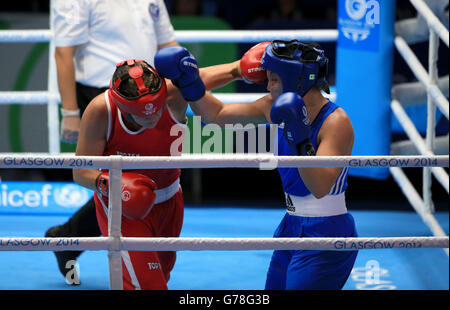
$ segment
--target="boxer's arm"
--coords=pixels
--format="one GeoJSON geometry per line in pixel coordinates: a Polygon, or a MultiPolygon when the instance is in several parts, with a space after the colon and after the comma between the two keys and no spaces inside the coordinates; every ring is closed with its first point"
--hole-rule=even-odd
{"type": "MultiPolygon", "coordinates": [[[[196,60],[188,50],[182,47],[168,47],[157,52],[155,56],[155,67],[161,75],[171,80],[171,84],[176,86],[179,89],[185,100],[192,104],[193,109],[196,114],[202,116],[204,122],[215,123],[222,125],[229,123],[265,123],[270,112],[271,96],[266,96],[254,102],[246,103],[225,104],[207,92],[205,92],[206,87],[200,75],[196,60]]],[[[226,80],[227,72],[235,72],[227,74],[229,77],[237,74],[238,61],[227,66],[226,65],[218,67],[222,70],[218,73],[213,71],[205,70],[204,75],[209,73],[220,77],[214,82],[226,80]]],[[[175,97],[170,97],[169,103],[171,107],[177,106],[174,102],[179,101],[175,97]]],[[[172,85],[168,85],[169,94],[172,93],[172,85]]]]}
{"type": "Polygon", "coordinates": [[[249,102],[225,104],[208,92],[206,92],[204,96],[195,102],[189,102],[191,108],[195,114],[201,116],[203,122],[219,124],[222,128],[227,124],[242,124],[244,125],[250,123],[259,124],[266,123],[270,116],[270,108],[273,101],[270,95],[267,95],[255,101],[249,102]]]}
{"type": "Polygon", "coordinates": [[[70,46],[66,47],[55,47],[55,61],[57,69],[57,77],[61,99],[62,107],[67,110],[78,110],[77,100],[76,99],[75,76],[75,66],[73,57],[74,57],[77,47],[75,46],[70,46]]]}
{"type": "MultiPolygon", "coordinates": [[[[190,103],[192,110],[198,115],[202,116],[204,122],[215,123],[220,125],[238,123],[265,123],[270,120],[270,111],[273,101],[269,94],[253,102],[225,104],[210,94],[206,93],[204,97],[197,101],[190,103]]],[[[267,79],[266,72],[261,66],[260,61],[265,49],[269,42],[263,42],[254,46],[246,52],[240,60],[227,64],[209,67],[201,69],[200,74],[206,86],[206,89],[212,89],[223,86],[237,79],[242,79],[249,83],[256,83],[261,84],[267,79]]]]}
{"type": "Polygon", "coordinates": [[[172,46],[177,46],[179,45],[177,41],[172,41],[164,44],[158,45],[157,49],[159,50],[165,47],[172,46]]]}
{"type": "MultiPolygon", "coordinates": [[[[102,156],[106,145],[106,136],[108,120],[108,113],[104,97],[104,93],[93,99],[86,109],[81,121],[79,138],[76,150],[76,156],[102,156]]],[[[73,169],[73,175],[74,181],[80,185],[95,191],[96,189],[96,179],[100,172],[98,169],[73,169]]]]}
{"type": "Polygon", "coordinates": [[[72,144],[77,143],[77,138],[79,133],[80,121],[80,112],[77,104],[75,72],[74,56],[77,48],[76,46],[69,46],[65,47],[55,47],[55,60],[57,71],[57,78],[59,91],[61,98],[62,109],[61,134],[61,141],[72,144]]]}
{"type": "Polygon", "coordinates": [[[242,79],[239,62],[239,60],[234,62],[225,64],[216,65],[208,67],[200,68],[200,76],[204,83],[207,90],[213,90],[227,85],[235,80],[242,79]]]}
{"type": "Polygon", "coordinates": [[[224,86],[233,81],[238,79],[246,81],[246,83],[251,83],[262,84],[267,80],[266,71],[261,66],[260,62],[265,49],[271,42],[262,42],[255,45],[244,54],[241,59],[231,63],[208,67],[200,69],[200,75],[205,85],[207,90],[212,90],[224,86]]]}
{"type": "MultiPolygon", "coordinates": [[[[241,79],[239,61],[231,63],[218,65],[202,68],[200,68],[200,76],[204,83],[207,90],[211,90],[222,87],[237,79],[241,79]]],[[[179,121],[184,120],[187,108],[187,103],[176,86],[168,79],[166,79],[168,98],[168,102],[172,112],[179,121]]]]}
{"type": "MultiPolygon", "coordinates": [[[[316,156],[350,156],[352,152],[354,137],[354,132],[350,120],[344,110],[338,109],[327,118],[319,132],[317,140],[318,146],[316,152],[316,156]]],[[[301,177],[307,187],[316,198],[321,198],[328,194],[340,173],[343,168],[335,167],[323,167],[319,168],[298,168],[301,177]]]]}

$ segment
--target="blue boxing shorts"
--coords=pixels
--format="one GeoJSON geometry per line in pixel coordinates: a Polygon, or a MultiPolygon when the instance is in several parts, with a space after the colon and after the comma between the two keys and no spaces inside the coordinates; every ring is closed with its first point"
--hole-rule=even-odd
{"type": "MultiPolygon", "coordinates": [[[[267,275],[265,290],[338,290],[342,289],[350,274],[355,262],[358,251],[334,251],[312,250],[274,250],[267,275]]],[[[305,217],[293,215],[286,213],[280,224],[274,234],[275,237],[357,237],[356,229],[354,220],[351,214],[347,213],[335,216],[317,217],[305,217]]]]}

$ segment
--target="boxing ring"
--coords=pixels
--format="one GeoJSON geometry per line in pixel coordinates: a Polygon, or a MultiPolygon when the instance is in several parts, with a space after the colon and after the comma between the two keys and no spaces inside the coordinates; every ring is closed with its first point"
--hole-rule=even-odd
{"type": "Polygon", "coordinates": [[[376,157],[370,156],[358,157],[354,156],[344,157],[315,157],[311,158],[293,157],[281,157],[270,155],[222,155],[218,156],[186,155],[179,157],[151,157],[129,158],[120,156],[100,157],[92,157],[21,155],[0,155],[0,168],[53,168],[80,169],[87,168],[110,169],[110,194],[108,220],[108,237],[86,238],[28,238],[12,237],[0,238],[0,251],[52,251],[75,250],[108,250],[111,289],[122,289],[122,269],[121,250],[149,251],[166,251],[171,250],[182,251],[191,250],[198,251],[202,250],[217,251],[292,249],[319,250],[350,250],[412,248],[448,248],[449,240],[448,236],[430,237],[352,238],[211,238],[137,238],[121,237],[121,173],[122,169],[176,168],[215,168],[238,167],[242,168],[295,167],[367,167],[377,161],[384,162],[384,166],[409,168],[414,167],[449,167],[449,156],[398,156],[376,157]]]}
{"type": "MultiPolygon", "coordinates": [[[[130,158],[118,156],[102,157],[76,157],[71,154],[61,154],[59,147],[59,121],[58,112],[59,98],[56,85],[56,68],[50,55],[48,90],[31,92],[0,92],[0,104],[32,104],[47,105],[49,150],[48,154],[0,154],[0,168],[29,168],[64,169],[101,168],[110,170],[110,193],[108,223],[109,237],[83,238],[0,237],[0,251],[52,251],[75,250],[108,251],[109,289],[122,289],[122,275],[121,250],[151,251],[241,251],[286,249],[359,250],[379,250],[443,248],[448,257],[449,238],[434,215],[431,193],[431,177],[435,177],[448,194],[449,190],[449,177],[444,168],[449,167],[449,155],[434,155],[435,139],[435,115],[437,107],[448,120],[449,102],[437,85],[437,50],[440,38],[448,48],[448,31],[436,18],[433,13],[422,0],[410,0],[414,6],[427,21],[430,31],[430,58],[428,72],[422,66],[402,36],[395,37],[395,45],[425,90],[428,101],[428,123],[425,141],[405,112],[403,105],[408,92],[403,90],[401,85],[394,85],[391,109],[404,129],[411,143],[419,153],[418,155],[404,155],[411,147],[402,148],[401,143],[392,147],[390,156],[374,156],[318,157],[311,158],[293,157],[280,157],[272,155],[184,155],[180,157],[152,157],[130,158]],[[226,238],[185,237],[177,238],[133,238],[121,237],[121,203],[120,190],[122,169],[175,168],[249,168],[302,167],[379,167],[384,167],[388,169],[411,205],[434,236],[386,237],[333,238],[226,238]],[[419,194],[403,172],[402,168],[423,168],[423,197],[419,194]]],[[[179,43],[200,42],[251,42],[256,43],[275,39],[326,42],[335,42],[338,36],[337,30],[292,30],[286,31],[176,31],[176,38],[179,43]]],[[[0,42],[50,42],[50,49],[53,50],[51,29],[22,31],[14,30],[0,31],[0,42]]],[[[249,101],[259,98],[263,94],[214,94],[224,102],[249,101]]],[[[333,100],[339,95],[332,92],[333,100]]]]}

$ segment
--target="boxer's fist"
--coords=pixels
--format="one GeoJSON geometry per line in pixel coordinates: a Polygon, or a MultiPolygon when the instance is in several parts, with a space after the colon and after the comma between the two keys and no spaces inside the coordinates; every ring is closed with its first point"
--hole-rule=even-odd
{"type": "Polygon", "coordinates": [[[271,44],[270,42],[263,42],[254,46],[246,52],[243,56],[240,61],[240,65],[241,73],[243,79],[246,83],[253,84],[263,84],[267,78],[266,70],[261,67],[261,59],[267,46],[271,44]]]}
{"type": "MultiPolygon", "coordinates": [[[[156,183],[151,179],[146,176],[140,174],[129,172],[122,172],[122,191],[121,195],[122,199],[122,211],[124,216],[133,219],[142,219],[151,211],[156,197],[155,191],[157,187],[156,183]]],[[[109,176],[109,172],[102,172],[97,178],[96,183],[97,191],[104,196],[108,196],[109,176]]]]}
{"type": "Polygon", "coordinates": [[[278,97],[276,101],[273,103],[270,114],[272,122],[278,124],[284,123],[284,135],[290,147],[291,154],[295,156],[301,155],[302,156],[312,156],[316,154],[310,139],[311,132],[308,114],[304,101],[299,95],[293,92],[287,92],[278,97]]]}
{"type": "Polygon", "coordinates": [[[68,116],[66,117],[62,117],[61,122],[61,142],[67,143],[70,144],[76,144],[78,140],[80,125],[80,117],[78,116],[68,116]]]}
{"type": "Polygon", "coordinates": [[[158,51],[155,56],[154,61],[156,70],[164,77],[172,80],[173,84],[179,89],[186,101],[195,101],[201,98],[205,93],[205,86],[199,75],[199,70],[197,62],[193,55],[185,48],[180,46],[169,46],[158,51]]]}

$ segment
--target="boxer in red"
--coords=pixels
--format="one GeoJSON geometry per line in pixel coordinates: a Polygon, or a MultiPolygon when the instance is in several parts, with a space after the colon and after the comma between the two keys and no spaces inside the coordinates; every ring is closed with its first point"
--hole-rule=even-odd
{"type": "MultiPolygon", "coordinates": [[[[196,100],[205,93],[205,86],[200,78],[182,92],[166,81],[149,65],[143,60],[128,60],[118,64],[112,79],[109,90],[95,97],[88,106],[82,118],[78,143],[76,151],[76,156],[106,156],[111,155],[134,156],[174,156],[181,155],[181,146],[176,150],[171,149],[172,143],[184,135],[186,118],[187,100],[196,100]],[[170,131],[175,126],[180,126],[176,136],[170,131]]],[[[144,170],[125,170],[122,175],[122,236],[127,237],[178,237],[182,228],[184,203],[179,181],[180,169],[149,169],[144,170]]],[[[124,289],[167,289],[167,282],[176,259],[176,252],[162,252],[122,251],[123,281],[124,289]]],[[[97,219],[103,236],[108,236],[107,218],[108,208],[108,172],[94,169],[75,169],[73,173],[75,182],[96,191],[95,198],[97,219]]]]}

